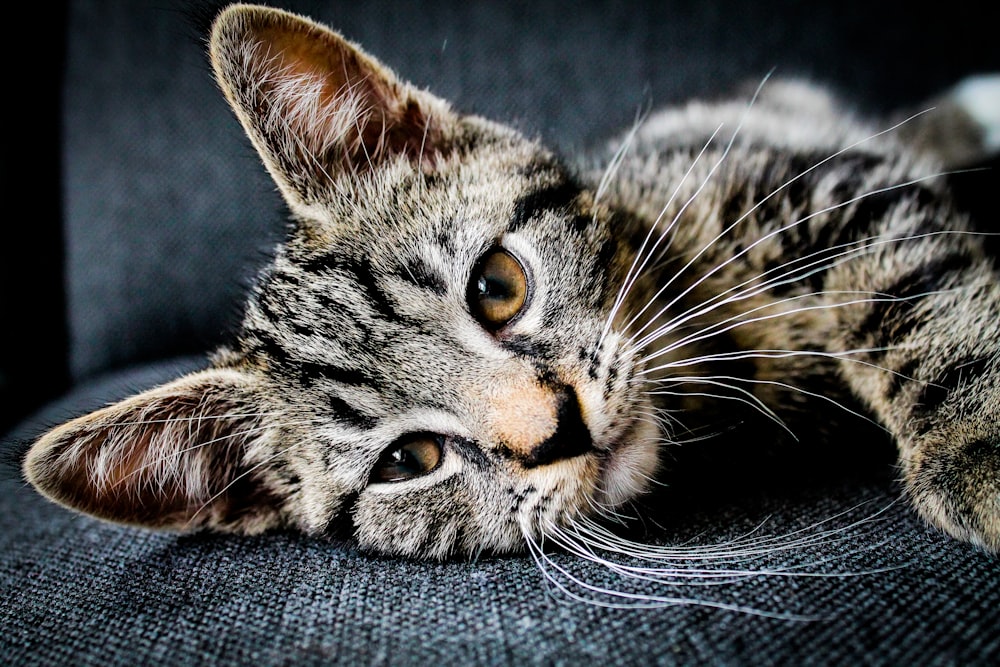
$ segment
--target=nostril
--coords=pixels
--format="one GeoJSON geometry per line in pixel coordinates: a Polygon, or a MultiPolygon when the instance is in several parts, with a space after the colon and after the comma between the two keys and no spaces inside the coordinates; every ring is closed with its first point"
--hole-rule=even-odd
{"type": "Polygon", "coordinates": [[[522,458],[522,464],[528,468],[545,465],[584,454],[592,450],[593,446],[591,435],[583,419],[578,398],[572,386],[564,385],[556,392],[557,406],[556,431],[550,436],[533,448],[529,454],[522,458]]]}

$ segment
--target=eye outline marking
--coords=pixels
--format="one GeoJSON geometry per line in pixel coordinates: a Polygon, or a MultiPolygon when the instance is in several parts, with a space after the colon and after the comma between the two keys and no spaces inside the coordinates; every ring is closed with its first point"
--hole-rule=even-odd
{"type": "Polygon", "coordinates": [[[401,435],[381,451],[378,458],[370,470],[367,485],[393,485],[424,478],[442,468],[447,454],[449,436],[425,431],[416,431],[401,435]],[[410,475],[389,479],[379,479],[379,471],[388,464],[387,457],[407,446],[422,441],[433,441],[437,448],[437,459],[434,464],[426,469],[410,475]]]}
{"type": "Polygon", "coordinates": [[[465,293],[466,306],[473,320],[485,331],[493,337],[502,337],[505,331],[520,320],[531,305],[535,294],[535,283],[532,272],[520,256],[504,245],[498,238],[484,247],[477,257],[470,270],[465,293]],[[516,263],[524,279],[524,298],[518,310],[514,315],[497,326],[490,326],[489,322],[476,314],[476,308],[472,305],[475,301],[477,277],[484,262],[495,252],[501,252],[507,255],[516,263]]]}

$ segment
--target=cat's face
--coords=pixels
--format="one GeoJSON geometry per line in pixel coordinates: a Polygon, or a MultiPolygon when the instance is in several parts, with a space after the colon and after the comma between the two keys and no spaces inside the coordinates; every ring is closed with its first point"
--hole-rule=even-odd
{"type": "Polygon", "coordinates": [[[546,523],[612,509],[644,491],[657,464],[657,430],[636,377],[638,353],[618,331],[615,304],[635,253],[636,222],[608,211],[543,148],[502,126],[452,112],[443,101],[408,86],[340,37],[315,24],[272,10],[235,6],[217,18],[210,46],[219,83],[292,210],[296,225],[257,285],[238,340],[216,358],[215,366],[70,423],[46,435],[31,451],[25,468],[34,484],[60,502],[112,520],[166,527],[198,526],[251,532],[281,525],[354,534],[362,544],[384,552],[426,556],[518,549],[546,523]]]}
{"type": "Polygon", "coordinates": [[[437,555],[481,549],[512,549],[524,543],[521,531],[544,521],[560,522],[564,515],[614,507],[642,490],[655,462],[653,441],[645,422],[634,419],[643,401],[632,376],[634,354],[613,330],[601,339],[629,252],[618,245],[607,218],[591,208],[591,199],[538,147],[497,128],[470,120],[460,121],[470,147],[440,159],[426,176],[405,163],[360,177],[378,193],[347,194],[332,187],[322,204],[303,214],[304,223],[265,276],[250,307],[239,349],[242,362],[266,369],[268,410],[284,416],[280,436],[273,441],[296,484],[289,485],[294,520],[309,530],[324,530],[334,517],[353,524],[362,543],[391,551],[437,555]]]}

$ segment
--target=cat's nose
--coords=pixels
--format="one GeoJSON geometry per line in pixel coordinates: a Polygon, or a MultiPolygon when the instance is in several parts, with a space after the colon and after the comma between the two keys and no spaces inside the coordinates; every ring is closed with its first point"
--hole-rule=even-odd
{"type": "Polygon", "coordinates": [[[518,457],[524,467],[529,468],[550,464],[560,460],[572,458],[583,454],[594,449],[590,432],[584,421],[576,392],[572,387],[565,385],[555,390],[556,426],[554,432],[531,448],[527,453],[518,457]]]}

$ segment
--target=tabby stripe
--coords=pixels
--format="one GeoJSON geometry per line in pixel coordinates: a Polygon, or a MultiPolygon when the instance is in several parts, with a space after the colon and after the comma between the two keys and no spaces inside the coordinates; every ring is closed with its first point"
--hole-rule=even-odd
{"type": "Polygon", "coordinates": [[[547,344],[532,340],[527,335],[516,335],[502,341],[501,344],[503,348],[515,354],[523,357],[544,359],[551,355],[551,348],[547,344]]]}
{"type": "Polygon", "coordinates": [[[393,320],[399,319],[387,296],[379,287],[371,266],[370,260],[366,257],[358,258],[346,257],[335,252],[331,252],[312,258],[301,265],[304,270],[315,273],[336,272],[349,274],[345,279],[362,288],[370,306],[383,316],[393,320]]]}
{"type": "MultiPolygon", "coordinates": [[[[324,533],[330,537],[342,539],[349,539],[354,537],[353,515],[357,505],[360,496],[360,492],[352,492],[343,497],[336,511],[327,524],[324,533]]],[[[332,469],[336,466],[328,460],[327,464],[328,468],[332,469]]]]}
{"type": "MultiPolygon", "coordinates": [[[[837,224],[832,220],[824,220],[822,225],[809,226],[812,237],[810,246],[803,254],[840,246],[868,238],[879,236],[878,229],[879,225],[888,215],[891,209],[901,205],[915,203],[916,208],[929,211],[937,197],[933,192],[924,186],[917,184],[865,196],[845,209],[845,215],[841,224],[837,224]]],[[[843,194],[834,194],[833,204],[859,196],[859,192],[851,189],[846,181],[842,186],[843,194]]],[[[922,232],[934,231],[925,227],[922,232]]],[[[934,230],[941,230],[938,225],[934,230]]],[[[860,183],[853,186],[860,187],[860,183]]]]}
{"type": "MultiPolygon", "coordinates": [[[[934,204],[937,199],[937,195],[923,185],[915,184],[902,188],[898,188],[866,196],[855,203],[850,212],[852,225],[863,224],[867,229],[871,224],[884,219],[892,208],[906,204],[914,210],[933,212],[934,204]]],[[[837,242],[842,243],[854,240],[860,237],[852,238],[839,238],[837,242]]]]}
{"type": "Polygon", "coordinates": [[[890,401],[895,400],[905,384],[913,381],[914,376],[919,367],[925,362],[920,358],[913,358],[908,361],[894,373],[889,376],[889,385],[886,390],[886,398],[890,401]]]}
{"type": "MultiPolygon", "coordinates": [[[[441,544],[443,534],[446,528],[450,528],[453,521],[460,523],[467,521],[467,516],[450,512],[445,512],[432,515],[424,523],[425,528],[416,553],[428,553],[436,550],[441,544]]],[[[436,492],[443,498],[452,498],[461,497],[461,483],[452,476],[437,485],[436,492]]],[[[449,551],[454,551],[454,542],[449,547],[449,551]]]]}
{"type": "Polygon", "coordinates": [[[433,521],[427,521],[424,525],[424,533],[420,540],[416,553],[428,553],[435,550],[440,546],[442,530],[447,526],[447,521],[452,518],[448,515],[444,515],[444,517],[436,516],[433,521]]]}
{"type": "Polygon", "coordinates": [[[305,361],[293,361],[293,365],[304,382],[311,384],[320,379],[328,380],[343,385],[356,387],[360,386],[372,388],[378,390],[380,387],[378,381],[370,375],[358,369],[342,368],[320,363],[305,361]]]}
{"type": "MultiPolygon", "coordinates": [[[[334,250],[303,262],[300,266],[306,272],[323,274],[328,273],[341,274],[341,279],[345,282],[361,288],[368,298],[364,300],[369,307],[386,318],[396,321],[403,320],[394,310],[387,296],[382,292],[372,271],[370,261],[366,258],[356,259],[346,257],[334,250]]],[[[358,301],[351,298],[357,295],[356,291],[345,288],[343,301],[328,295],[318,295],[319,302],[326,310],[341,310],[358,301]]],[[[370,336],[371,328],[367,326],[364,318],[355,317],[353,323],[365,336],[370,336]]]]}
{"type": "MultiPolygon", "coordinates": [[[[346,310],[350,305],[336,298],[342,295],[332,295],[324,293],[314,295],[322,309],[325,311],[337,312],[346,310]]],[[[373,323],[377,327],[381,324],[378,321],[370,322],[364,318],[353,317],[350,322],[350,326],[357,331],[358,336],[365,339],[371,339],[373,336],[373,323]]]]}
{"type": "Polygon", "coordinates": [[[966,358],[955,363],[931,383],[926,384],[916,400],[915,412],[924,415],[934,411],[944,403],[950,394],[962,385],[973,382],[987,371],[987,367],[990,362],[990,356],[966,358]]]}
{"type": "Polygon", "coordinates": [[[250,346],[252,353],[263,356],[279,365],[286,367],[290,365],[291,361],[288,351],[278,343],[271,333],[260,330],[253,331],[254,339],[250,346]]]}
{"type": "Polygon", "coordinates": [[[514,212],[508,228],[508,232],[514,232],[531,220],[537,217],[541,211],[566,211],[581,193],[582,189],[578,183],[563,177],[558,182],[527,194],[516,200],[514,204],[514,212]]]}
{"type": "Polygon", "coordinates": [[[458,436],[450,436],[446,442],[446,446],[458,451],[465,462],[481,471],[486,470],[491,467],[491,462],[475,442],[458,436]]]}
{"type": "Polygon", "coordinates": [[[608,300],[611,289],[609,282],[609,270],[616,255],[619,247],[616,239],[612,237],[605,240],[601,245],[594,259],[589,268],[586,282],[584,286],[584,293],[589,294],[599,295],[597,302],[602,302],[608,300]]]}
{"type": "MultiPolygon", "coordinates": [[[[365,386],[379,388],[378,381],[361,372],[348,369],[341,369],[311,362],[304,362],[291,358],[288,352],[267,334],[257,331],[257,340],[251,348],[258,354],[263,353],[267,358],[287,372],[294,373],[300,382],[308,386],[321,378],[339,382],[347,386],[365,386]]],[[[332,396],[326,398],[336,421],[359,430],[369,430],[376,425],[377,419],[367,415],[338,397],[332,396]]]]}
{"type": "MultiPolygon", "coordinates": [[[[824,159],[818,155],[801,154],[789,156],[775,156],[758,176],[755,182],[759,192],[754,199],[755,203],[749,206],[747,190],[741,188],[732,193],[722,205],[723,222],[728,225],[739,219],[752,208],[756,209],[753,214],[756,218],[764,220],[776,220],[786,224],[792,220],[787,220],[789,211],[803,211],[808,207],[810,195],[815,188],[815,182],[819,175],[813,171],[793,180],[789,180],[788,174],[803,174],[824,159]],[[773,193],[780,184],[782,188],[780,197],[768,197],[765,193],[773,193]]],[[[782,237],[799,234],[799,225],[786,231],[782,237]]],[[[801,243],[795,243],[796,247],[800,247],[801,243]]]]}
{"type": "Polygon", "coordinates": [[[940,290],[945,283],[949,274],[967,269],[969,265],[969,258],[962,254],[954,252],[938,258],[910,272],[882,291],[895,298],[874,303],[870,312],[855,333],[859,340],[871,336],[875,347],[887,346],[892,343],[902,341],[922,321],[913,312],[915,304],[911,299],[940,290]]]}
{"type": "Polygon", "coordinates": [[[439,274],[433,271],[425,264],[421,262],[416,262],[402,266],[393,275],[420,288],[431,292],[439,296],[444,296],[447,292],[447,285],[445,279],[439,274]]]}
{"type": "Polygon", "coordinates": [[[303,270],[310,273],[330,273],[335,272],[342,267],[344,259],[343,254],[334,250],[305,260],[300,265],[303,270]]]}
{"type": "Polygon", "coordinates": [[[266,319],[270,322],[275,323],[279,323],[285,320],[285,314],[275,309],[275,304],[272,299],[271,291],[267,290],[260,294],[256,301],[257,305],[266,319]]]}
{"type": "Polygon", "coordinates": [[[374,417],[368,416],[339,397],[331,396],[327,399],[329,406],[333,412],[335,420],[353,427],[360,430],[370,430],[376,425],[378,420],[374,417]]]}
{"type": "Polygon", "coordinates": [[[293,358],[291,352],[276,339],[271,332],[260,330],[254,332],[256,340],[252,347],[255,352],[260,353],[290,372],[295,373],[302,381],[311,385],[317,380],[323,379],[349,386],[360,386],[380,389],[380,384],[376,378],[359,369],[343,368],[327,364],[293,358]]]}

